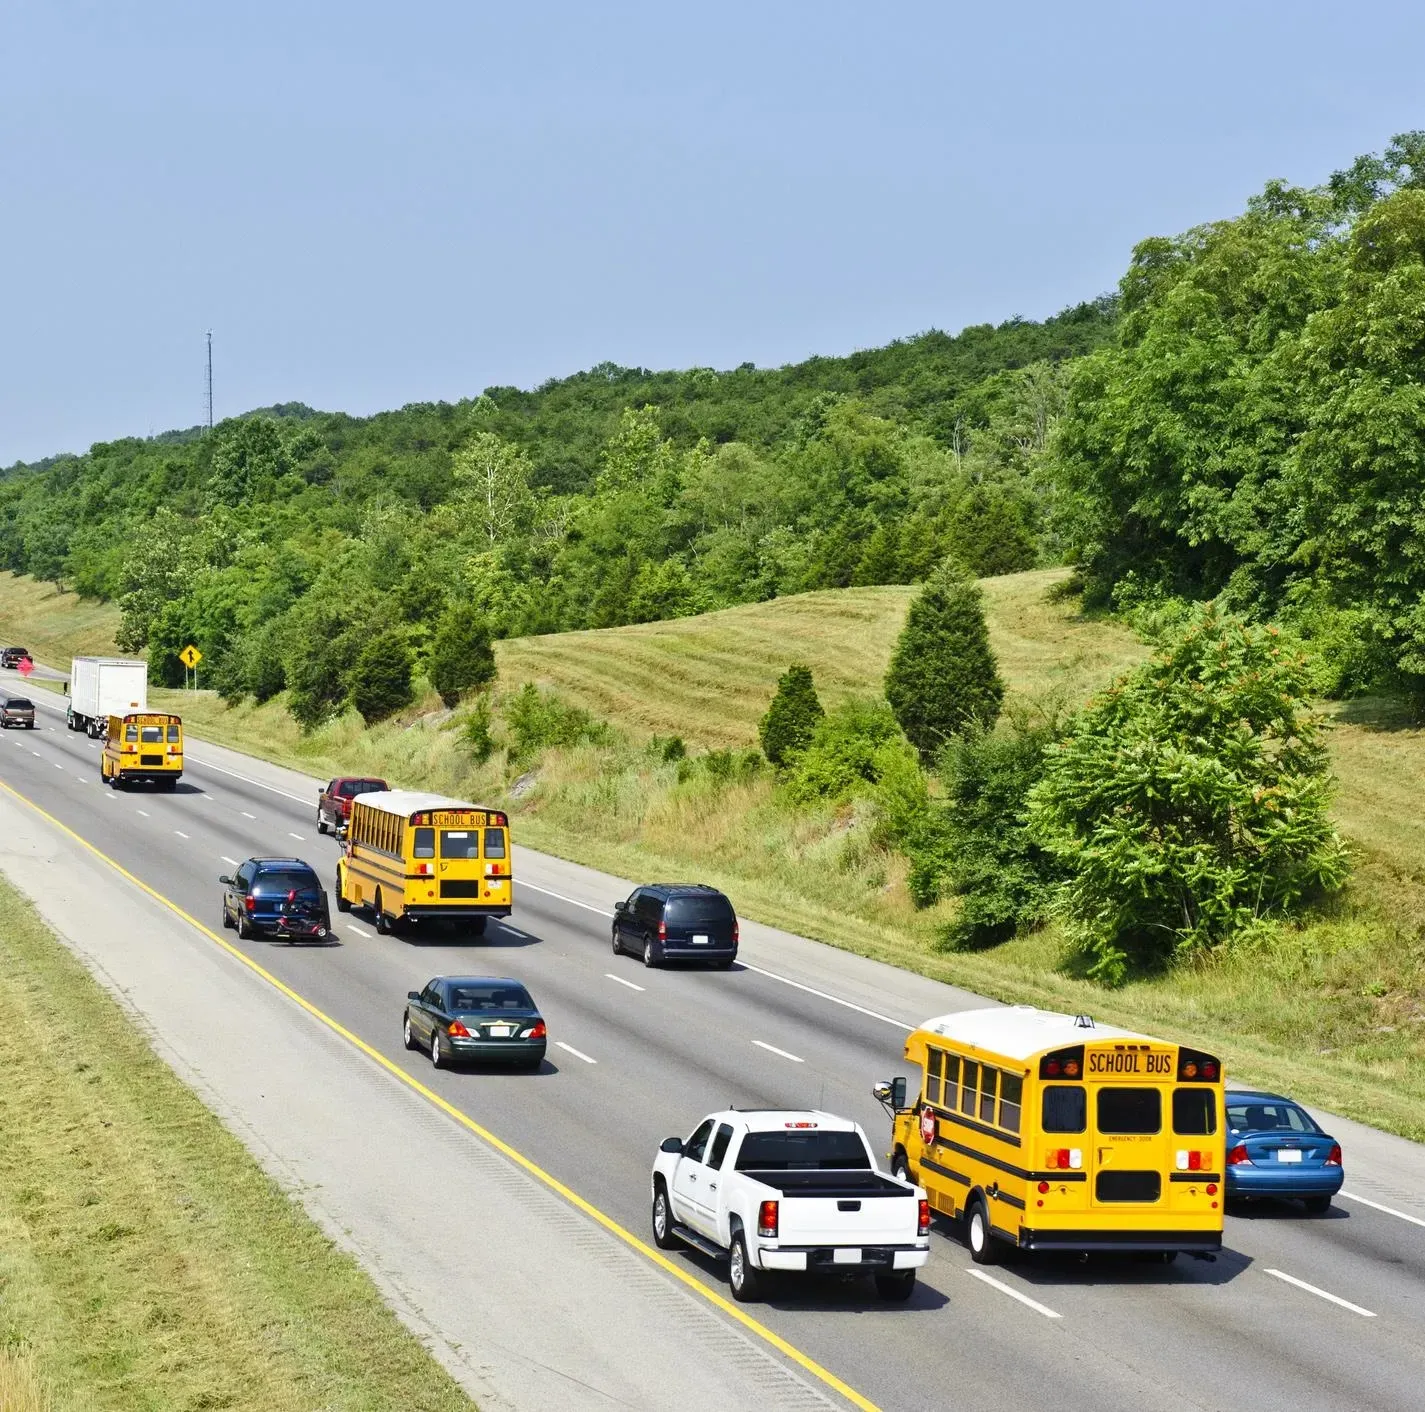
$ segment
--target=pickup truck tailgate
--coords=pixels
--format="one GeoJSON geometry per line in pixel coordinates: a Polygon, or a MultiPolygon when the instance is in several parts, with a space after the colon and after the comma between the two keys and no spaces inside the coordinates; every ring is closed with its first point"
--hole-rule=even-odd
{"type": "Polygon", "coordinates": [[[917,1239],[918,1203],[914,1196],[869,1194],[862,1196],[849,1195],[824,1197],[785,1195],[781,1199],[778,1239],[782,1245],[832,1246],[875,1246],[913,1243],[917,1239]]]}

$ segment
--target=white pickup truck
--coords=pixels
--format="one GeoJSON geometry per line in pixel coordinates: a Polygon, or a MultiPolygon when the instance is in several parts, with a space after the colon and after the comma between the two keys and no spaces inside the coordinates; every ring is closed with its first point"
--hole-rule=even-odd
{"type": "Polygon", "coordinates": [[[729,1110],[706,1117],[686,1140],[672,1137],[662,1143],[652,1172],[652,1221],[655,1244],[665,1250],[684,1242],[715,1258],[728,1257],[731,1291],[740,1302],[757,1298],[762,1270],[874,1276],[878,1294],[891,1301],[910,1298],[918,1269],[928,1261],[930,1213],[924,1190],[880,1172],[864,1132],[856,1123],[821,1111],[729,1110]]]}

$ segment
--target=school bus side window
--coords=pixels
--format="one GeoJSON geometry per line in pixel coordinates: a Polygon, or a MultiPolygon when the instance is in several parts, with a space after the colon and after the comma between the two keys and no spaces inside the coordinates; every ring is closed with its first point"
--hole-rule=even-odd
{"type": "Polygon", "coordinates": [[[961,1112],[971,1117],[975,1116],[980,1064],[974,1061],[964,1060],[962,1067],[961,1097],[960,1108],[961,1112]]]}
{"type": "Polygon", "coordinates": [[[995,1123],[997,1082],[999,1071],[985,1066],[982,1070],[980,1091],[979,1112],[980,1121],[989,1124],[995,1123]]]}
{"type": "Polygon", "coordinates": [[[1080,1086],[1052,1085],[1043,1089],[1042,1102],[1042,1128],[1047,1133],[1083,1133],[1086,1127],[1086,1091],[1080,1086]]]}
{"type": "Polygon", "coordinates": [[[413,857],[419,859],[429,859],[435,857],[435,829],[430,827],[419,827],[414,830],[413,857]]]}
{"type": "Polygon", "coordinates": [[[1000,1111],[999,1126],[1015,1133],[1020,1131],[1023,1080],[1021,1076],[1005,1073],[1001,1077],[1000,1111]]]}
{"type": "Polygon", "coordinates": [[[943,1072],[945,1056],[943,1050],[929,1049],[927,1057],[926,1082],[926,1101],[939,1105],[942,1096],[943,1072]]]}

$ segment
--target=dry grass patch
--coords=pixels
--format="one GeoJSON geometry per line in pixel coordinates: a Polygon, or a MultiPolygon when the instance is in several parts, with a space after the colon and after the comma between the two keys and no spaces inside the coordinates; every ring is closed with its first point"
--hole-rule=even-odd
{"type": "Polygon", "coordinates": [[[75,655],[118,655],[114,640],[119,618],[117,605],[80,599],[76,594],[56,590],[53,585],[3,571],[0,575],[0,645],[18,644],[29,648],[39,661],[63,670],[75,655]]]}
{"type": "Polygon", "coordinates": [[[331,1243],[161,1061],[118,1007],[6,882],[0,883],[0,1269],[0,1407],[39,1411],[48,1399],[68,1412],[240,1408],[263,1412],[309,1412],[313,1409],[470,1409],[470,1401],[385,1305],[365,1272],[331,1243]],[[82,1047],[54,1017],[84,1015],[82,1047]]]}

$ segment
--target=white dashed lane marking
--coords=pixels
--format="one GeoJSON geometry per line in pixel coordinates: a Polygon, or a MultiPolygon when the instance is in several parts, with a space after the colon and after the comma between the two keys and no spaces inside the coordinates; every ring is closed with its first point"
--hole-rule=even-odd
{"type": "Polygon", "coordinates": [[[634,983],[612,973],[605,973],[607,978],[634,991],[642,992],[647,989],[640,985],[634,983]]]}
{"type": "Polygon", "coordinates": [[[1049,1319],[1060,1319],[1062,1315],[1001,1281],[979,1270],[971,1268],[966,1270],[967,1274],[996,1289],[1049,1319]]]}
{"type": "Polygon", "coordinates": [[[247,811],[240,811],[243,815],[246,818],[255,820],[257,816],[247,811]]]}
{"type": "Polygon", "coordinates": [[[789,1061],[797,1063],[805,1063],[804,1059],[789,1052],[760,1040],[753,1040],[753,1044],[789,1061]]]}
{"type": "Polygon", "coordinates": [[[175,829],[174,832],[177,836],[188,840],[191,836],[180,830],[175,829]]]}
{"type": "Polygon", "coordinates": [[[1421,1227],[1425,1227],[1425,1219],[1405,1213],[1354,1193],[1342,1190],[1338,1192],[1339,1197],[1364,1205],[1373,1209],[1421,1227]]]}
{"type": "Polygon", "coordinates": [[[1266,1273],[1280,1280],[1364,1317],[1371,1318],[1377,1317],[1373,1312],[1274,1268],[1267,1268],[1266,1273]]]}
{"type": "Polygon", "coordinates": [[[584,1062],[591,1065],[596,1064],[596,1060],[567,1044],[561,1041],[556,1041],[556,1046],[584,1062]]]}
{"type": "Polygon", "coordinates": [[[231,866],[238,866],[238,861],[225,855],[220,855],[220,860],[225,863],[231,866]]]}
{"type": "Polygon", "coordinates": [[[298,841],[306,841],[302,835],[289,831],[288,836],[298,841]]]}
{"type": "Polygon", "coordinates": [[[147,811],[141,809],[137,809],[136,812],[141,816],[146,818],[150,817],[147,811]]]}

